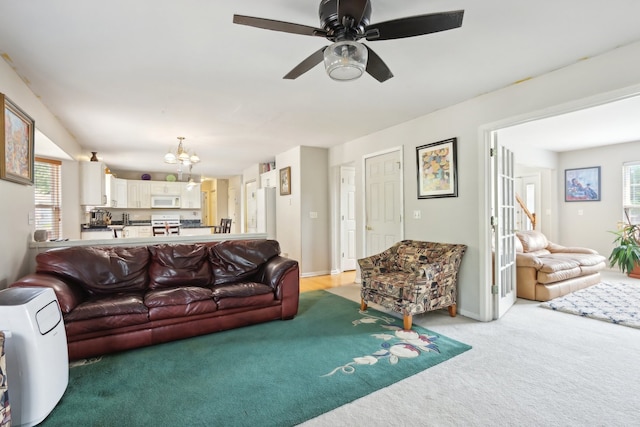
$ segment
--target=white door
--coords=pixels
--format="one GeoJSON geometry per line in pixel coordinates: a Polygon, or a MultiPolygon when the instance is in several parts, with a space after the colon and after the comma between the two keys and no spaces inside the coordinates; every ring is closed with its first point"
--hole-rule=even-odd
{"type": "MultiPolygon", "coordinates": [[[[232,218],[232,233],[237,233],[242,230],[238,230],[238,211],[239,213],[238,205],[238,201],[237,192],[236,188],[229,188],[227,196],[228,198],[228,218],[232,218]]],[[[220,219],[217,219],[216,225],[220,224],[220,219]]]]}
{"type": "Polygon", "coordinates": [[[493,132],[492,139],[493,201],[494,201],[492,222],[494,237],[494,281],[492,292],[494,296],[493,307],[493,319],[499,319],[516,301],[516,274],[515,251],[515,204],[514,155],[507,149],[499,145],[497,139],[497,132],[493,132]]]}
{"type": "Polygon", "coordinates": [[[257,233],[257,202],[256,195],[257,187],[257,183],[255,180],[246,183],[245,188],[245,198],[246,196],[245,204],[246,208],[245,215],[246,222],[245,225],[245,229],[247,233],[257,233]]]}
{"type": "Polygon", "coordinates": [[[341,271],[356,270],[356,233],[355,202],[355,167],[342,167],[340,172],[341,178],[341,201],[340,205],[341,225],[341,271]]]}
{"type": "Polygon", "coordinates": [[[385,153],[366,157],[364,166],[365,176],[365,256],[369,256],[383,251],[402,239],[403,233],[402,186],[402,154],[400,149],[385,153]]]}

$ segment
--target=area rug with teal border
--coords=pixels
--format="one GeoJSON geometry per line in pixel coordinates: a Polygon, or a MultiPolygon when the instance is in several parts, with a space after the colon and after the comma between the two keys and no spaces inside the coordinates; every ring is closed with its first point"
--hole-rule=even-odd
{"type": "Polygon", "coordinates": [[[401,331],[402,320],[371,309],[361,313],[357,303],[324,291],[301,293],[299,313],[293,320],[270,322],[105,356],[92,363],[81,364],[70,368],[69,385],[61,401],[41,426],[219,426],[288,426],[300,423],[420,372],[469,350],[470,346],[415,325],[410,332],[401,331]]]}

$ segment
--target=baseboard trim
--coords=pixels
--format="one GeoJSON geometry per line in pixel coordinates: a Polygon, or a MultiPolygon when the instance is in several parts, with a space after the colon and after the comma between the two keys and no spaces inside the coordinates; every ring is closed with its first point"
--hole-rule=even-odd
{"type": "Polygon", "coordinates": [[[326,271],[301,273],[300,276],[302,278],[318,276],[327,275],[331,274],[329,270],[324,270],[326,271]]]}

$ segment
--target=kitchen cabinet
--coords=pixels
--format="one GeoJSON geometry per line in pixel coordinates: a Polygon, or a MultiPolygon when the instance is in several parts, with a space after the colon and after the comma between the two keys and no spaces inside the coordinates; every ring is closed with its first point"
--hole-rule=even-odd
{"type": "Polygon", "coordinates": [[[188,228],[182,228],[181,226],[179,233],[182,236],[188,236],[207,235],[212,234],[212,228],[210,227],[188,228]]]}
{"type": "Polygon", "coordinates": [[[107,182],[107,198],[109,202],[107,206],[114,208],[128,208],[128,193],[127,180],[114,177],[113,175],[108,175],[107,182]]]}
{"type": "Polygon", "coordinates": [[[142,180],[127,180],[127,208],[151,208],[151,203],[150,182],[142,180]]]}
{"type": "Polygon", "coordinates": [[[102,162],[80,162],[80,204],[84,206],[107,206],[106,183],[105,164],[102,162]]]}
{"type": "Polygon", "coordinates": [[[187,187],[187,183],[181,183],[181,209],[201,209],[201,184],[195,184],[195,186],[189,190],[187,187]]]}
{"type": "Polygon", "coordinates": [[[151,195],[170,195],[181,196],[181,191],[182,183],[178,182],[156,181],[150,181],[151,189],[151,195]]]}
{"type": "Polygon", "coordinates": [[[97,231],[91,230],[81,232],[81,240],[94,240],[113,239],[114,235],[113,230],[109,229],[101,229],[97,231]]]}
{"type": "Polygon", "coordinates": [[[123,237],[128,238],[136,238],[140,237],[141,238],[152,237],[152,226],[125,226],[123,229],[123,237]]]}

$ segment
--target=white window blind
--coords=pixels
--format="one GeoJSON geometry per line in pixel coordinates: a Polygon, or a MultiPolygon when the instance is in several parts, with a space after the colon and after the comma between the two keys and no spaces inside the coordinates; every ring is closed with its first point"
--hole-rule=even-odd
{"type": "Polygon", "coordinates": [[[623,163],[623,208],[628,214],[629,218],[624,218],[625,223],[628,220],[635,224],[640,224],[640,162],[623,163]]]}
{"type": "Polygon", "coordinates": [[[62,237],[61,234],[61,162],[54,160],[36,158],[34,165],[35,201],[35,228],[47,230],[49,239],[57,239],[62,237]]]}

